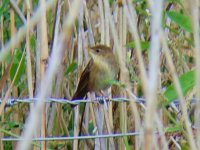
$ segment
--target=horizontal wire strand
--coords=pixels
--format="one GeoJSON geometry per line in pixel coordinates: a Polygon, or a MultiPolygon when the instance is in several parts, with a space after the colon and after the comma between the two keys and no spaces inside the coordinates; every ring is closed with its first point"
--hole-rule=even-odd
{"type": "MultiPolygon", "coordinates": [[[[64,104],[79,105],[81,103],[104,103],[105,101],[108,102],[110,101],[115,102],[128,102],[130,101],[138,103],[145,103],[145,100],[142,98],[136,98],[135,100],[131,99],[123,98],[117,97],[119,98],[111,98],[113,99],[107,98],[102,98],[100,97],[94,100],[86,99],[79,99],[71,101],[71,100],[60,98],[46,98],[45,102],[48,103],[55,102],[64,104]]],[[[7,100],[6,105],[7,107],[15,105],[19,103],[34,103],[40,99],[37,98],[11,98],[7,100]]],[[[2,101],[0,98],[0,105],[2,101]]]]}
{"type": "MultiPolygon", "coordinates": [[[[114,102],[133,102],[143,104],[145,104],[146,100],[144,98],[140,98],[136,97],[133,99],[129,99],[121,97],[115,98],[110,99],[110,98],[99,97],[94,100],[86,99],[84,99],[70,100],[62,98],[46,98],[45,102],[48,103],[52,103],[52,102],[56,103],[69,104],[74,105],[78,105],[82,103],[102,103],[111,101],[114,102]]],[[[9,98],[11,99],[7,99],[6,106],[6,107],[10,107],[19,103],[34,103],[40,99],[36,98],[9,98]]],[[[179,104],[179,100],[175,100],[171,102],[170,101],[170,105],[177,105],[179,104]]],[[[191,101],[191,103],[196,103],[196,99],[194,98],[192,98],[191,101]]],[[[0,105],[2,101],[2,99],[1,98],[0,101],[0,105]]]]}
{"type": "MultiPolygon", "coordinates": [[[[121,97],[109,99],[110,98],[99,97],[94,100],[86,99],[80,99],[71,101],[71,100],[60,98],[46,98],[45,102],[48,103],[60,103],[65,104],[78,105],[82,103],[103,103],[111,101],[114,102],[133,102],[141,104],[145,104],[145,99],[136,97],[133,99],[129,99],[121,97]]],[[[133,132],[129,133],[118,133],[114,134],[96,135],[92,135],[73,137],[49,137],[43,138],[41,137],[37,138],[33,138],[32,141],[50,141],[75,140],[93,139],[98,138],[107,138],[114,137],[133,136],[137,136],[141,134],[143,134],[139,132],[133,132]]],[[[11,107],[19,103],[34,103],[40,99],[36,98],[21,98],[13,99],[15,98],[11,98],[7,100],[6,107],[11,107]]],[[[21,138],[17,138],[3,137],[5,138],[1,138],[0,141],[18,141],[25,140],[21,138]]],[[[171,106],[180,104],[179,103],[179,100],[176,100],[170,103],[171,106]]],[[[194,97],[191,101],[191,103],[195,103],[196,101],[196,99],[194,97]]],[[[0,98],[0,105],[2,101],[0,98]]],[[[156,131],[155,133],[157,133],[156,131]]]]}
{"type": "MultiPolygon", "coordinates": [[[[120,133],[112,134],[96,135],[89,135],[85,136],[69,137],[52,137],[40,138],[42,137],[38,138],[33,138],[32,141],[55,141],[70,140],[84,140],[88,139],[103,138],[119,137],[128,136],[137,136],[143,133],[139,132],[131,132],[129,133],[120,133]]],[[[0,141],[20,141],[25,139],[22,138],[4,138],[6,137],[2,138],[1,137],[0,141]]],[[[156,131],[155,133],[157,133],[156,131]]]]}

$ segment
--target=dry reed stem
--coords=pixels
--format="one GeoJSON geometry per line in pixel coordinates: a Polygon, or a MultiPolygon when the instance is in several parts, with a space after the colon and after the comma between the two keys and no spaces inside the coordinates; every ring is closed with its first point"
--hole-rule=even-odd
{"type": "MultiPolygon", "coordinates": [[[[26,23],[26,18],[25,17],[17,5],[15,1],[11,0],[10,1],[10,3],[14,10],[18,15],[24,24],[26,23]]],[[[27,4],[27,8],[28,10],[28,6],[27,4]]],[[[29,9],[28,11],[30,11],[29,9]]]]}
{"type": "MultiPolygon", "coordinates": [[[[10,20],[11,26],[10,24],[11,30],[11,37],[15,35],[16,33],[15,20],[15,16],[13,15],[15,15],[13,10],[10,10],[10,20]]],[[[15,47],[14,45],[11,49],[11,53],[13,54],[15,47]]]]}
{"type": "MultiPolygon", "coordinates": [[[[83,124],[85,128],[84,128],[87,131],[89,130],[89,120],[91,119],[89,118],[89,104],[87,104],[85,105],[85,114],[84,115],[85,115],[84,122],[83,122],[84,124],[83,124]]],[[[88,149],[88,146],[87,143],[88,143],[88,140],[87,139],[84,146],[84,148],[86,150],[88,149]]],[[[90,140],[89,143],[91,143],[90,140]]],[[[89,134],[87,133],[87,134],[89,134]]],[[[91,144],[90,144],[91,145],[91,144]]]]}
{"type": "MultiPolygon", "coordinates": [[[[56,8],[56,12],[55,12],[56,14],[54,22],[54,26],[53,41],[52,39],[53,43],[51,49],[51,50],[54,49],[58,42],[59,30],[60,23],[61,11],[61,2],[63,1],[59,0],[57,2],[56,8]]],[[[57,104],[53,104],[52,109],[50,113],[50,117],[48,121],[48,128],[47,130],[48,134],[51,134],[53,130],[53,125],[56,113],[56,107],[58,107],[58,105],[57,104]]],[[[56,81],[56,88],[57,86],[55,93],[55,97],[59,97],[60,95],[61,85],[63,77],[63,73],[60,72],[63,72],[62,67],[63,69],[62,65],[59,69],[61,71],[59,71],[60,73],[56,75],[57,80],[56,81]]],[[[60,114],[61,113],[60,110],[57,110],[57,114],[60,114]]]]}
{"type": "Polygon", "coordinates": [[[105,7],[106,3],[106,0],[103,1],[104,5],[104,18],[105,30],[105,43],[106,45],[110,45],[110,30],[109,21],[109,17],[107,17],[109,14],[109,8],[107,7],[105,7]]]}
{"type": "MultiPolygon", "coordinates": [[[[80,7],[78,20],[79,24],[78,33],[78,66],[79,70],[81,70],[80,68],[82,68],[83,60],[83,2],[82,5],[80,7]]],[[[81,131],[80,127],[80,123],[83,123],[81,122],[80,121],[80,120],[79,111],[80,113],[79,109],[80,107],[78,106],[72,109],[74,109],[74,136],[79,136],[79,132],[81,131]]],[[[78,140],[74,140],[73,143],[73,149],[76,150],[80,147],[77,146],[79,146],[79,142],[78,140]]],[[[80,75],[81,71],[80,71],[78,73],[78,77],[80,80],[81,73],[80,75]]],[[[70,7],[70,3],[69,1],[69,5],[70,7]]],[[[83,113],[82,115],[84,115],[83,113]]]]}
{"type": "MultiPolygon", "coordinates": [[[[141,128],[141,119],[139,115],[139,111],[138,111],[136,103],[135,103],[131,101],[130,103],[132,110],[131,108],[131,112],[133,116],[135,123],[135,132],[139,132],[141,128]]],[[[141,145],[142,142],[140,141],[139,137],[135,137],[135,150],[138,150],[142,148],[141,145]]],[[[135,100],[135,96],[130,90],[126,90],[128,97],[135,100]]]]}
{"type": "MultiPolygon", "coordinates": [[[[104,7],[106,6],[106,2],[105,1],[107,0],[103,0],[103,1],[101,8],[99,8],[101,14],[100,15],[101,20],[100,21],[102,28],[101,28],[103,31],[101,35],[101,43],[106,45],[110,46],[110,38],[109,21],[107,15],[109,13],[109,9],[108,7],[104,7]]],[[[111,101],[109,104],[110,105],[104,104],[103,110],[104,109],[105,121],[108,132],[110,134],[114,131],[113,128],[113,110],[112,112],[113,106],[111,101]]],[[[108,139],[109,141],[109,149],[115,149],[114,140],[112,137],[108,139]]],[[[111,93],[111,89],[110,87],[107,91],[107,93],[111,93]]],[[[99,6],[100,4],[102,2],[99,2],[99,6]]]]}
{"type": "Polygon", "coordinates": [[[136,13],[134,7],[131,7],[132,5],[130,0],[127,1],[129,2],[127,2],[124,0],[125,13],[127,17],[129,28],[130,26],[129,30],[133,37],[135,42],[136,49],[136,53],[139,64],[139,67],[141,78],[142,83],[144,92],[146,96],[147,88],[147,86],[144,86],[148,84],[147,79],[147,74],[145,68],[144,62],[141,51],[142,52],[141,48],[139,35],[137,30],[136,19],[136,13]]]}
{"type": "Polygon", "coordinates": [[[88,10],[86,6],[86,4],[84,4],[85,10],[84,8],[85,12],[85,16],[88,29],[88,37],[89,43],[92,47],[93,46],[95,45],[94,36],[92,29],[91,20],[89,16],[88,10]]]}
{"type": "Polygon", "coordinates": [[[105,44],[105,20],[104,13],[103,4],[102,0],[98,0],[98,4],[100,19],[100,24],[101,38],[100,42],[101,40],[101,44],[105,44]]]}
{"type": "MultiPolygon", "coordinates": [[[[38,23],[36,27],[36,38],[37,36],[36,43],[36,66],[35,66],[36,68],[35,69],[36,75],[35,79],[36,77],[35,81],[36,85],[35,83],[35,91],[34,95],[35,97],[37,93],[39,93],[41,86],[41,71],[40,66],[41,68],[41,63],[40,56],[41,58],[40,49],[41,39],[40,39],[41,37],[40,32],[41,34],[40,29],[40,24],[38,23]]],[[[41,131],[40,133],[40,128],[38,128],[34,134],[34,137],[40,137],[41,133],[40,135],[41,131]]],[[[34,147],[35,150],[39,150],[39,149],[34,147]]],[[[35,107],[35,104],[34,105],[35,107]]],[[[40,144],[41,146],[41,143],[40,144]]]]}
{"type": "Polygon", "coordinates": [[[157,95],[159,71],[160,67],[159,65],[160,63],[160,44],[159,35],[161,28],[162,15],[162,11],[163,1],[161,0],[156,0],[158,1],[154,1],[151,7],[152,12],[151,27],[151,36],[150,51],[149,66],[148,79],[148,83],[147,87],[148,87],[146,95],[147,103],[145,115],[145,134],[144,132],[145,145],[144,149],[151,149],[154,147],[153,142],[153,134],[155,118],[155,115],[157,106],[157,95]]]}
{"type": "Polygon", "coordinates": [[[171,141],[175,144],[178,149],[181,150],[181,147],[179,143],[175,140],[173,136],[170,136],[171,141]]]}
{"type": "Polygon", "coordinates": [[[200,30],[199,17],[200,17],[199,14],[199,0],[195,0],[190,2],[193,3],[193,7],[190,8],[191,10],[193,30],[194,43],[195,45],[194,52],[195,56],[196,70],[196,87],[197,91],[196,94],[197,102],[197,106],[195,110],[195,121],[194,123],[197,128],[197,141],[196,139],[197,149],[199,149],[200,147],[200,91],[199,93],[200,87],[200,43],[199,28],[200,30]]]}
{"type": "MultiPolygon", "coordinates": [[[[40,28],[40,49],[39,47],[40,55],[40,76],[41,81],[45,79],[46,65],[49,54],[48,53],[48,44],[47,31],[47,27],[46,10],[46,4],[45,0],[40,0],[39,5],[40,3],[41,10],[42,8],[41,15],[39,25],[38,27],[40,28]]],[[[46,108],[48,108],[45,102],[43,105],[41,117],[41,126],[40,130],[41,134],[41,137],[45,138],[46,136],[46,121],[47,119],[46,108]]],[[[42,141],[44,142],[41,142],[42,146],[41,148],[42,150],[46,150],[46,141],[42,141]]],[[[42,87],[41,85],[40,88],[42,87]]]]}
{"type": "MultiPolygon", "coordinates": [[[[102,105],[94,104],[93,104],[93,110],[95,118],[96,125],[98,133],[98,135],[102,135],[103,134],[104,118],[103,106],[102,105]]],[[[103,138],[98,138],[96,139],[95,140],[95,149],[98,150],[100,149],[105,150],[106,148],[106,140],[103,138]]],[[[90,97],[91,95],[91,99],[95,99],[95,93],[93,92],[91,92],[90,97]]]]}
{"type": "Polygon", "coordinates": [[[164,150],[168,150],[168,143],[165,136],[165,132],[163,130],[164,128],[162,120],[158,117],[160,117],[157,113],[155,119],[156,121],[158,130],[160,138],[161,138],[161,144],[159,144],[163,147],[160,147],[164,150]]]}
{"type": "MultiPolygon", "coordinates": [[[[88,29],[88,37],[89,45],[93,46],[95,45],[94,36],[92,29],[91,19],[90,18],[89,13],[85,2],[84,5],[84,11],[87,25],[88,29]]],[[[97,126],[96,123],[94,112],[91,102],[90,104],[86,104],[85,109],[85,119],[86,129],[88,129],[89,114],[90,116],[91,116],[94,127],[97,126]],[[90,111],[90,114],[89,113],[90,111]]],[[[99,143],[99,139],[95,139],[95,144],[96,142],[99,146],[100,145],[99,143]]],[[[85,150],[87,148],[86,144],[85,146],[85,150]]]]}
{"type": "MultiPolygon", "coordinates": [[[[79,106],[76,106],[74,109],[74,135],[76,138],[79,134],[80,128],[79,127],[81,126],[79,125],[80,123],[79,119],[80,121],[79,116],[79,106]]],[[[73,150],[78,150],[79,146],[78,148],[79,144],[78,146],[78,140],[74,140],[73,143],[73,150]]]]}
{"type": "MultiPolygon", "coordinates": [[[[109,19],[107,16],[109,12],[109,11],[108,7],[105,7],[106,3],[104,2],[107,0],[103,0],[104,10],[103,8],[104,12],[104,19],[102,23],[104,23],[104,31],[105,29],[104,34],[105,34],[104,37],[104,43],[105,45],[109,45],[109,46],[111,45],[110,38],[110,34],[109,19]]],[[[110,134],[114,132],[114,127],[113,116],[114,118],[113,113],[113,103],[111,102],[110,101],[108,105],[107,112],[108,120],[106,122],[109,135],[110,134]]],[[[114,142],[114,138],[109,138],[109,149],[115,149],[116,147],[113,142],[114,142]]],[[[108,89],[108,93],[111,93],[111,89],[112,88],[108,89]]],[[[104,108],[104,113],[105,111],[105,106],[104,108]]],[[[105,118],[106,119],[107,119],[106,115],[105,118]]]]}
{"type": "MultiPolygon", "coordinates": [[[[28,89],[29,97],[32,98],[33,98],[33,84],[32,69],[31,59],[30,44],[30,12],[31,14],[30,9],[31,11],[30,5],[30,1],[28,0],[26,0],[27,12],[27,26],[26,41],[26,55],[27,67],[27,71],[28,85],[28,89]]],[[[33,105],[32,103],[31,106],[31,110],[33,106],[33,105]]]]}
{"type": "MultiPolygon", "coordinates": [[[[4,18],[3,20],[3,14],[0,18],[0,48],[3,48],[4,46],[4,33],[3,35],[4,31],[4,20],[3,22],[4,18]]],[[[4,150],[4,144],[1,140],[0,142],[0,149],[3,150],[4,150]]],[[[4,137],[4,133],[1,132],[0,134],[0,138],[3,137],[4,137]]],[[[4,114],[1,115],[2,119],[2,122],[5,121],[4,118],[4,114]]],[[[1,2],[0,0],[0,6],[4,5],[3,4],[2,0],[1,2]]],[[[3,69],[2,69],[2,76],[4,72],[3,69]]],[[[4,66],[2,63],[2,68],[5,67],[4,66]]],[[[4,92],[3,91],[2,89],[2,96],[4,92]]]]}
{"type": "MultiPolygon", "coordinates": [[[[123,66],[125,66],[126,58],[126,50],[124,46],[126,45],[127,23],[126,16],[124,14],[124,8],[120,5],[118,0],[118,15],[119,21],[118,28],[119,42],[121,59],[120,61],[124,62],[123,66]]],[[[119,104],[120,114],[120,128],[123,133],[126,133],[127,131],[127,104],[125,103],[121,103],[119,104]]],[[[121,82],[126,84],[128,88],[130,88],[129,83],[129,77],[127,68],[122,68],[122,66],[121,65],[120,76],[120,80],[121,82]]],[[[120,138],[119,148],[122,149],[126,148],[125,147],[125,143],[124,138],[120,138]]],[[[126,97],[126,95],[125,91],[123,91],[119,94],[123,97],[126,97]]]]}
{"type": "MultiPolygon", "coordinates": [[[[104,115],[106,125],[108,132],[108,134],[112,134],[113,132],[113,128],[111,122],[111,118],[109,117],[110,115],[109,114],[109,110],[106,106],[106,104],[104,104],[103,111],[103,112],[105,116],[104,115]]],[[[115,149],[114,140],[112,137],[108,139],[109,141],[109,148],[111,149],[115,149]]]]}
{"type": "MultiPolygon", "coordinates": [[[[16,34],[15,19],[15,14],[13,10],[11,8],[10,13],[10,23],[11,37],[15,35],[16,34]]],[[[18,113],[14,113],[11,119],[11,120],[15,122],[19,120],[19,116],[18,113]]],[[[19,132],[20,134],[19,129],[15,130],[12,130],[15,134],[19,134],[19,132]]],[[[11,51],[11,55],[15,54],[14,53],[15,47],[12,47],[11,51]]],[[[16,148],[15,147],[16,143],[12,142],[12,147],[16,148]]],[[[15,86],[11,87],[13,88],[12,91],[16,90],[16,87],[15,86]]],[[[15,96],[17,95],[13,94],[14,97],[17,97],[15,96]]],[[[13,93],[15,93],[14,91],[13,93]]]]}

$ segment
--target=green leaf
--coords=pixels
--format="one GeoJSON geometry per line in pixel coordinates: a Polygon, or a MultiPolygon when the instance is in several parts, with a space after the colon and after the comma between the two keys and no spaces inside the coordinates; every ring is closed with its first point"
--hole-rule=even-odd
{"type": "Polygon", "coordinates": [[[105,82],[109,84],[110,85],[116,85],[120,87],[125,88],[126,86],[127,85],[119,81],[115,80],[106,80],[105,82]]]}
{"type": "Polygon", "coordinates": [[[20,124],[13,121],[7,121],[2,123],[4,124],[2,125],[6,126],[6,129],[9,130],[13,129],[14,128],[22,128],[22,124],[21,126],[20,124]]]}
{"type": "Polygon", "coordinates": [[[89,124],[88,131],[90,134],[91,135],[92,135],[94,130],[94,126],[93,123],[90,122],[89,124]]]}
{"type": "Polygon", "coordinates": [[[73,70],[77,69],[77,63],[76,62],[72,62],[68,67],[64,74],[65,74],[65,76],[69,74],[69,73],[75,71],[73,70]]]}
{"type": "MultiPolygon", "coordinates": [[[[149,44],[150,46],[149,41],[141,41],[140,43],[142,51],[144,51],[148,49],[149,49],[149,44]]],[[[126,46],[128,48],[135,48],[136,46],[134,41],[127,43],[126,46]]]]}
{"type": "Polygon", "coordinates": [[[17,15],[15,15],[15,21],[17,28],[20,28],[23,24],[23,23],[19,16],[17,15]]]}
{"type": "Polygon", "coordinates": [[[9,0],[4,0],[1,7],[0,8],[0,18],[3,14],[4,16],[4,14],[8,9],[9,4],[9,0]]]}
{"type": "Polygon", "coordinates": [[[171,127],[167,127],[165,128],[165,132],[178,132],[182,130],[183,128],[184,127],[180,124],[178,124],[176,125],[171,127]]]}
{"type": "Polygon", "coordinates": [[[126,149],[127,150],[131,150],[128,140],[128,138],[129,137],[125,136],[123,137],[126,149]]]}
{"type": "Polygon", "coordinates": [[[181,0],[164,0],[167,2],[177,3],[181,5],[182,7],[182,3],[181,0]]]}
{"type": "Polygon", "coordinates": [[[34,34],[33,33],[30,37],[30,46],[32,50],[35,50],[36,48],[36,38],[34,34]]]}
{"type": "Polygon", "coordinates": [[[25,57],[24,59],[23,54],[21,50],[19,49],[15,49],[14,56],[13,64],[10,71],[10,76],[11,80],[13,80],[16,73],[17,73],[16,77],[14,84],[17,85],[19,82],[22,76],[25,72],[26,66],[25,61],[25,57]],[[22,57],[22,62],[20,66],[20,61],[22,57]],[[19,68],[18,72],[17,72],[18,66],[19,68]]]}
{"type": "Polygon", "coordinates": [[[133,3],[143,2],[145,0],[133,0],[133,3]]]}
{"type": "Polygon", "coordinates": [[[170,11],[166,12],[167,15],[170,19],[184,30],[190,32],[192,32],[192,26],[191,21],[189,17],[185,15],[175,11],[170,11]]]}
{"type": "MultiPolygon", "coordinates": [[[[186,95],[188,91],[192,89],[194,87],[195,83],[195,71],[189,71],[185,73],[179,77],[179,81],[182,89],[183,94],[186,95]]],[[[166,90],[164,94],[167,100],[166,105],[173,101],[173,100],[177,99],[178,96],[174,85],[170,85],[166,90]]]]}

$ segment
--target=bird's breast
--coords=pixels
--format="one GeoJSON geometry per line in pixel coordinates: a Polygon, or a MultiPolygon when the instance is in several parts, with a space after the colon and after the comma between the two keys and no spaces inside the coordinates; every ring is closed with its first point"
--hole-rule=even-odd
{"type": "Polygon", "coordinates": [[[109,87],[110,86],[110,82],[111,80],[115,80],[117,75],[115,74],[117,74],[115,70],[116,69],[115,67],[111,67],[111,65],[107,62],[102,61],[100,62],[95,62],[92,68],[92,71],[91,72],[89,82],[90,82],[89,86],[90,84],[90,90],[95,91],[97,91],[105,89],[109,87]]]}

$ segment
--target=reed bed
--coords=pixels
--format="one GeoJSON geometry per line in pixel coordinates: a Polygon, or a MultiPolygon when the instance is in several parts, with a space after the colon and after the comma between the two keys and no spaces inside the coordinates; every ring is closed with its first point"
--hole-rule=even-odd
{"type": "Polygon", "coordinates": [[[121,150],[128,149],[190,149],[195,150],[200,149],[200,91],[200,67],[199,0],[171,0],[167,1],[161,0],[94,0],[24,0],[1,0],[0,5],[0,89],[1,93],[0,108],[0,150],[7,150],[14,149],[21,150],[32,149],[36,150],[63,149],[117,149],[121,150]],[[110,46],[119,61],[120,69],[118,81],[112,81],[112,87],[107,90],[108,96],[102,100],[89,93],[86,99],[74,102],[70,101],[76,89],[81,74],[90,59],[87,48],[99,44],[110,46]],[[72,103],[79,104],[74,108],[70,107],[72,103]]]}

